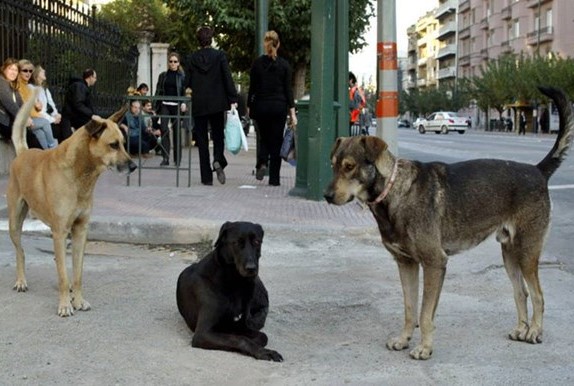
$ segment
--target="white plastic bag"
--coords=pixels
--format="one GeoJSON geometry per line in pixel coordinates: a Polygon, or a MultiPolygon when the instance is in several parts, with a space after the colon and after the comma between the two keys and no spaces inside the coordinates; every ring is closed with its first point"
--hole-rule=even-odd
{"type": "Polygon", "coordinates": [[[241,135],[241,141],[242,147],[244,151],[248,151],[248,148],[247,137],[244,130],[243,131],[243,127],[242,126],[241,135]]]}
{"type": "Polygon", "coordinates": [[[227,112],[227,119],[224,132],[225,136],[225,141],[226,149],[233,154],[238,154],[241,148],[242,144],[242,132],[244,135],[238,112],[233,106],[232,109],[227,112]]]}

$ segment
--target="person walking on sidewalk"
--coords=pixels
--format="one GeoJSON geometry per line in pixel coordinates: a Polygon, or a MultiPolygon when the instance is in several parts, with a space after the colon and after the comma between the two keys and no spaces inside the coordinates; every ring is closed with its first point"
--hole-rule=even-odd
{"type": "Polygon", "coordinates": [[[524,111],[521,111],[519,118],[519,130],[518,135],[522,134],[525,135],[526,131],[526,117],[524,111]]]}
{"type": "Polygon", "coordinates": [[[199,43],[200,49],[191,54],[186,61],[189,76],[188,84],[192,92],[192,114],[194,122],[194,134],[198,148],[199,155],[201,182],[205,185],[213,185],[213,173],[215,170],[219,183],[224,184],[226,179],[224,170],[227,165],[227,161],[224,155],[224,125],[225,111],[229,110],[233,104],[236,108],[238,101],[238,93],[232,78],[226,55],[223,51],[211,47],[214,31],[210,26],[202,26],[197,31],[196,36],[199,43]],[[211,138],[213,142],[213,165],[210,164],[208,125],[211,129],[211,138]]]}
{"type": "Polygon", "coordinates": [[[280,154],[286,120],[289,113],[292,126],[297,125],[297,120],[292,89],[292,71],[288,62],[277,54],[280,43],[278,35],[275,31],[266,31],[264,38],[264,46],[265,54],[255,60],[250,71],[250,84],[248,98],[249,115],[256,121],[259,127],[260,143],[261,148],[258,155],[256,175],[256,180],[262,180],[266,173],[267,165],[269,160],[269,185],[280,186],[280,170],[282,161],[280,154]]]}
{"type": "MultiPolygon", "coordinates": [[[[176,166],[180,164],[181,158],[181,137],[179,121],[180,116],[179,112],[184,113],[187,111],[187,106],[184,102],[170,100],[166,98],[159,101],[156,110],[161,117],[161,133],[162,135],[161,144],[163,160],[159,166],[165,166],[169,165],[170,142],[169,135],[169,124],[171,121],[171,126],[174,150],[173,150],[174,162],[176,166]]],[[[168,70],[159,74],[155,96],[168,96],[181,97],[185,96],[186,77],[181,64],[181,60],[179,54],[175,52],[171,52],[168,57],[168,70]]]]}

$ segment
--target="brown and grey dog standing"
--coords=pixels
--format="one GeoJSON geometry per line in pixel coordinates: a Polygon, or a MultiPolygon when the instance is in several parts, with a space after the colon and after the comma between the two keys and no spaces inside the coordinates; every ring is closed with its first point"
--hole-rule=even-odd
{"type": "Polygon", "coordinates": [[[123,135],[117,124],[125,112],[123,108],[108,119],[99,118],[91,121],[54,149],[46,150],[28,149],[25,139],[26,122],[36,98],[31,98],[20,110],[15,120],[12,137],[17,155],[11,165],[7,196],[9,219],[9,233],[16,250],[16,263],[17,277],[14,289],[21,293],[27,290],[27,284],[25,276],[25,257],[21,242],[21,236],[23,223],[29,210],[39,219],[50,227],[53,239],[56,265],[58,274],[59,297],[58,316],[71,316],[74,310],[89,310],[91,305],[83,298],[82,289],[83,257],[87,236],[88,225],[93,203],[93,193],[98,177],[107,169],[115,168],[119,171],[131,172],[137,167],[125,150],[123,135]],[[66,238],[70,233],[72,242],[73,282],[70,290],[66,267],[66,238]]]}
{"type": "Polygon", "coordinates": [[[560,113],[560,129],[554,146],[544,159],[536,165],[493,159],[480,159],[450,164],[437,162],[425,163],[397,158],[388,151],[386,142],[374,137],[339,138],[332,151],[333,180],[326,191],[325,198],[330,203],[342,205],[356,198],[367,203],[377,222],[383,243],[397,262],[404,296],[405,322],[401,335],[386,342],[390,350],[407,349],[415,327],[420,323],[421,341],[409,354],[416,359],[428,359],[432,354],[434,318],[445,275],[448,257],[477,245],[494,232],[501,245],[505,268],[513,286],[518,322],[508,335],[514,340],[538,343],[542,342],[544,300],[538,276],[538,264],[550,221],[551,206],[548,190],[548,181],[564,159],[572,141],[574,122],[572,106],[563,92],[555,89],[541,88],[542,92],[554,100],[560,113]],[[423,293],[422,306],[419,320],[417,315],[420,265],[423,271],[423,293]],[[532,297],[532,319],[528,321],[527,298],[529,291],[532,297]]]}

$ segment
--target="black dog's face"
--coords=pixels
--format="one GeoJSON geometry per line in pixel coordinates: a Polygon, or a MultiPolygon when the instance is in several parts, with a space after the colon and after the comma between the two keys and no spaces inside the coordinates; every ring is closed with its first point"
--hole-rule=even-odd
{"type": "Polygon", "coordinates": [[[233,264],[240,275],[244,277],[256,277],[258,274],[258,264],[261,253],[261,246],[264,234],[262,227],[258,224],[247,222],[226,222],[221,228],[215,247],[219,256],[222,256],[227,264],[233,264]]]}

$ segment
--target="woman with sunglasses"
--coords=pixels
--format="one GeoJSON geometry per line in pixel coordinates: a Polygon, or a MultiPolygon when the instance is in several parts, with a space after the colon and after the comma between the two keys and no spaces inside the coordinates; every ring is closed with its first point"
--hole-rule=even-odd
{"type": "MultiPolygon", "coordinates": [[[[57,147],[57,142],[54,138],[50,122],[41,116],[41,112],[43,107],[41,102],[37,101],[33,110],[32,108],[31,116],[33,124],[31,128],[32,132],[36,137],[42,149],[47,149],[57,147]]],[[[30,81],[35,66],[27,59],[23,59],[18,62],[18,66],[20,71],[18,79],[18,91],[24,103],[31,98],[34,97],[33,91],[35,87],[30,81]]]]}
{"type": "MultiPolygon", "coordinates": [[[[168,125],[171,121],[174,149],[173,148],[174,162],[178,167],[181,160],[181,134],[179,130],[179,112],[184,113],[188,110],[186,104],[181,102],[162,98],[156,107],[156,110],[161,117],[161,131],[162,135],[161,144],[163,160],[159,166],[165,166],[169,165],[170,142],[168,125]]],[[[181,66],[180,56],[175,52],[171,52],[168,56],[168,70],[159,74],[156,90],[156,96],[171,96],[180,97],[185,96],[185,75],[181,66]]]]}

